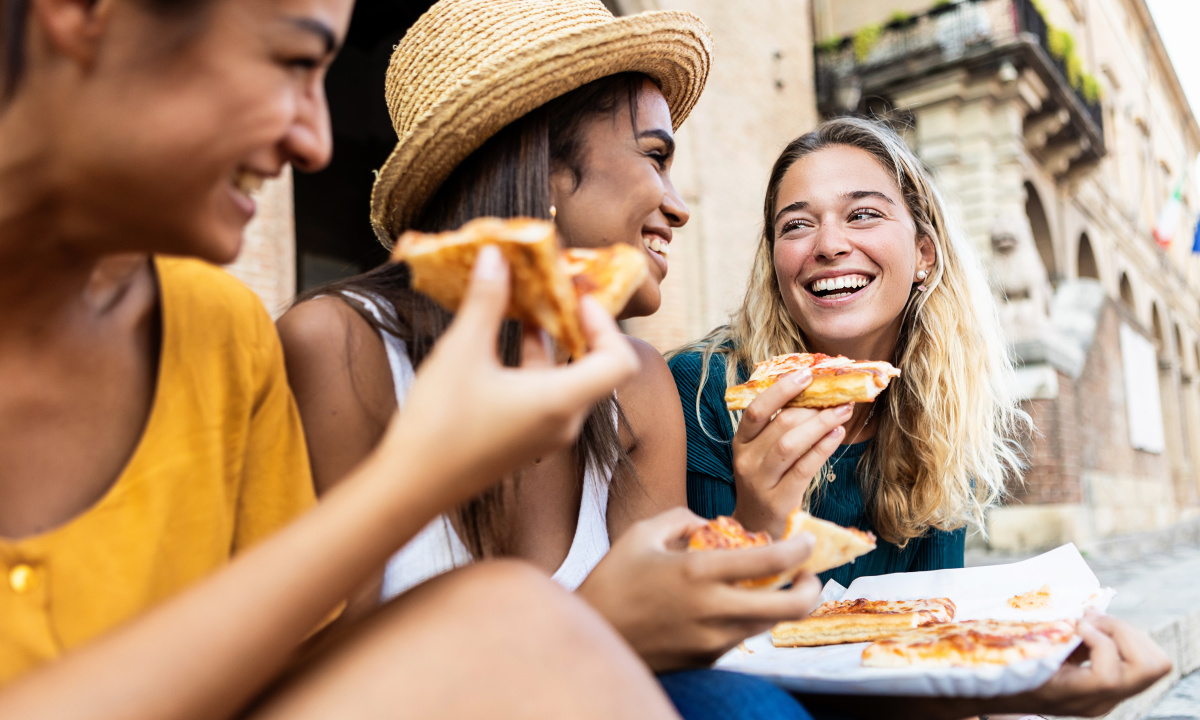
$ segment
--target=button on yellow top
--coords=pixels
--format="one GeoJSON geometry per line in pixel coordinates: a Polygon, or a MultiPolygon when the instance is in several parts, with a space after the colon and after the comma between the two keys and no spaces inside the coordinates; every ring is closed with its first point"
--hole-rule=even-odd
{"type": "Polygon", "coordinates": [[[19,564],[12,567],[8,575],[9,585],[14,592],[20,594],[27,592],[33,589],[36,581],[36,576],[32,567],[26,564],[19,564]]]}

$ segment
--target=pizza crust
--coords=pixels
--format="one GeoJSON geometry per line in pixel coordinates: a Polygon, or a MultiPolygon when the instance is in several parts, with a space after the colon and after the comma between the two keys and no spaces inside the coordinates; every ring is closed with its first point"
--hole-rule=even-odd
{"type": "Polygon", "coordinates": [[[871,641],[909,631],[922,626],[953,621],[956,610],[954,603],[946,597],[913,600],[895,601],[872,601],[861,599],[846,601],[829,601],[817,608],[810,617],[803,620],[779,623],[770,631],[775,647],[808,647],[871,641]]]}
{"type": "MultiPolygon", "coordinates": [[[[784,539],[790,538],[801,532],[811,532],[816,540],[812,553],[804,563],[781,573],[760,578],[745,579],[738,582],[739,586],[756,589],[776,589],[790,584],[804,571],[816,573],[840,566],[875,548],[874,534],[853,528],[845,528],[834,523],[816,518],[797,508],[789,516],[784,539]]],[[[688,551],[748,548],[770,544],[771,539],[767,533],[747,531],[740,523],[728,516],[720,516],[692,533],[688,540],[688,551]]]]}
{"type": "Polygon", "coordinates": [[[497,246],[510,267],[512,289],[506,316],[543,329],[576,359],[586,353],[586,343],[578,316],[578,298],[586,293],[594,296],[615,318],[650,273],[644,253],[626,244],[598,248],[562,250],[553,222],[526,218],[503,219],[486,217],[469,221],[458,230],[440,233],[405,232],[397,241],[391,260],[408,264],[412,272],[412,287],[454,313],[459,308],[468,286],[478,250],[487,245],[497,246]]]}
{"type": "Polygon", "coordinates": [[[872,402],[887,386],[891,378],[900,376],[900,371],[889,363],[878,361],[854,361],[842,356],[829,356],[817,353],[793,353],[774,357],[757,364],[747,382],[727,388],[725,398],[728,411],[743,410],[759,395],[784,376],[805,368],[810,369],[813,374],[812,382],[805,390],[787,403],[785,407],[828,408],[851,402],[872,402]]]}

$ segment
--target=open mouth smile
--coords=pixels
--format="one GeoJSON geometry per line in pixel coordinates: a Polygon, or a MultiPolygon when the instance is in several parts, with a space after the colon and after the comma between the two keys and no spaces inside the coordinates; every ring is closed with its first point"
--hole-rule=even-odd
{"type": "Polygon", "coordinates": [[[808,284],[807,289],[815,297],[826,300],[835,300],[847,298],[860,292],[872,282],[874,278],[861,274],[849,274],[841,276],[820,278],[808,284]]]}
{"type": "Polygon", "coordinates": [[[669,258],[670,251],[669,242],[663,240],[657,235],[642,235],[643,243],[647,250],[661,257],[665,260],[669,258]]]}

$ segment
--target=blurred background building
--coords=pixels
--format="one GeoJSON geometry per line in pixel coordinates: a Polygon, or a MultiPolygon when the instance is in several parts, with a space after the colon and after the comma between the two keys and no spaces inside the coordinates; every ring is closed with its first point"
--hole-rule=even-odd
{"type": "MultiPolygon", "coordinates": [[[[1144,0],[762,0],[605,0],[617,15],[664,8],[693,11],[714,30],[716,58],[706,91],[680,135],[674,178],[692,213],[690,224],[676,233],[661,312],[629,323],[627,329],[665,351],[724,322],[740,300],[759,233],[766,176],[780,148],[824,117],[850,113],[883,118],[895,124],[935,175],[955,215],[989,268],[1019,372],[1019,390],[1041,433],[1028,447],[1032,465],[1023,487],[989,519],[991,547],[1021,552],[1071,540],[1087,548],[1200,523],[1200,265],[1191,252],[1200,191],[1191,167],[1200,150],[1200,131],[1144,0]]],[[[267,186],[244,253],[231,270],[255,288],[275,313],[297,292],[374,266],[386,259],[366,220],[372,176],[395,142],[381,90],[391,48],[430,2],[359,1],[345,48],[327,78],[336,150],[332,167],[318,174],[287,176],[267,186]]]]}

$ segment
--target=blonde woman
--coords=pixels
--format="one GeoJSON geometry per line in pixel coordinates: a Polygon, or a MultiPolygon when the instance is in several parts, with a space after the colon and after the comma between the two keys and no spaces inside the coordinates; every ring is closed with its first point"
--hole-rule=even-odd
{"type": "Polygon", "coordinates": [[[1013,440],[1030,425],[1009,389],[1010,367],[986,281],[973,254],[949,226],[941,198],[912,152],[893,131],[870,121],[845,118],[829,121],[788,145],[771,172],[764,212],[764,231],[743,305],[730,322],[700,342],[675,353],[670,362],[684,403],[689,435],[689,502],[701,515],[732,514],[751,527],[779,532],[788,509],[806,501],[820,517],[874,531],[882,539],[878,551],[829,575],[846,585],[854,576],[961,566],[965,525],[981,523],[983,509],[1002,495],[1006,480],[1017,476],[1021,464],[1013,440]],[[892,362],[905,373],[874,403],[820,411],[789,409],[771,418],[798,389],[796,377],[757,399],[738,421],[723,410],[723,389],[743,380],[754,362],[788,352],[816,352],[892,362]]]}
{"type": "MultiPolygon", "coordinates": [[[[847,585],[856,576],[962,566],[965,527],[981,524],[984,509],[999,498],[1021,467],[1014,441],[1031,426],[1009,389],[1010,366],[987,283],[971,249],[949,224],[942,199],[911,149],[889,128],[860,118],[831,119],[787,146],[771,171],[764,208],[764,227],[743,306],[729,322],[700,341],[672,353],[669,361],[683,404],[688,436],[688,501],[701,515],[731,514],[752,529],[781,533],[788,510],[803,502],[819,517],[875,531],[880,547],[853,564],[824,575],[847,585]],[[812,380],[807,373],[792,374],[761,395],[737,419],[725,411],[724,388],[743,381],[756,361],[790,352],[819,352],[894,363],[904,372],[873,404],[816,411],[783,407],[812,380]]],[[[1015,711],[1097,715],[1166,674],[1170,666],[1159,649],[1141,633],[1113,618],[1092,615],[1079,625],[1092,662],[1087,666],[1069,663],[1041,689],[1024,695],[980,700],[934,699],[923,701],[838,697],[830,703],[839,710],[865,716],[958,718],[982,712],[1015,711]]],[[[806,704],[820,709],[823,699],[809,698],[806,704]]]]}

